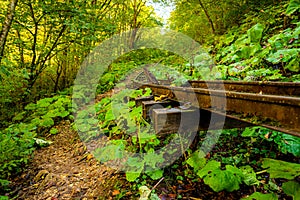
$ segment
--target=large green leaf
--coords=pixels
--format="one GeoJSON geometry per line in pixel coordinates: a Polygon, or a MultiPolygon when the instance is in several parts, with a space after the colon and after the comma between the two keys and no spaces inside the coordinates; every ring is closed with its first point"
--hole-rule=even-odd
{"type": "Polygon", "coordinates": [[[292,14],[298,10],[299,12],[300,8],[300,0],[290,0],[290,2],[288,8],[287,7],[286,13],[287,15],[291,15],[292,14]]]}
{"type": "Polygon", "coordinates": [[[282,188],[284,192],[288,195],[292,196],[294,200],[300,200],[300,184],[294,181],[288,181],[290,182],[283,183],[282,188]]]}
{"type": "Polygon", "coordinates": [[[262,167],[264,168],[268,168],[267,171],[270,175],[270,178],[283,178],[291,180],[300,175],[300,164],[286,162],[284,161],[277,160],[266,158],[264,158],[262,167]]]}
{"type": "Polygon", "coordinates": [[[111,109],[106,113],[105,117],[105,121],[111,121],[116,119],[116,118],[114,114],[112,109],[111,109]]]}
{"type": "Polygon", "coordinates": [[[127,181],[132,182],[136,180],[140,175],[142,171],[142,167],[139,171],[133,172],[126,172],[126,179],[127,181]]]}
{"type": "Polygon", "coordinates": [[[251,185],[258,185],[261,183],[257,180],[256,175],[256,174],[251,166],[242,166],[244,167],[240,167],[241,172],[242,170],[243,176],[243,181],[246,185],[250,186],[251,185]]]}
{"type": "Polygon", "coordinates": [[[151,176],[149,177],[153,180],[157,180],[160,179],[163,175],[164,171],[162,170],[157,170],[153,171],[149,171],[145,173],[149,176],[151,176]]]}
{"type": "Polygon", "coordinates": [[[256,192],[254,193],[248,197],[246,198],[242,198],[242,200],[255,200],[253,199],[258,200],[278,200],[278,197],[273,193],[268,194],[264,194],[259,192],[256,192]]]}
{"type": "Polygon", "coordinates": [[[45,108],[49,106],[51,102],[53,102],[54,99],[52,98],[46,98],[42,99],[37,102],[37,106],[40,107],[44,107],[45,108]]]}
{"type": "Polygon", "coordinates": [[[205,167],[198,171],[197,174],[200,178],[202,178],[210,173],[215,170],[220,168],[221,164],[221,163],[214,160],[212,160],[208,162],[205,166],[205,167]]]}
{"type": "Polygon", "coordinates": [[[275,137],[274,140],[275,143],[278,144],[279,149],[284,153],[288,153],[287,152],[291,153],[295,156],[296,156],[300,157],[300,138],[298,137],[286,134],[277,134],[279,135],[275,137]]]}
{"type": "Polygon", "coordinates": [[[195,171],[197,171],[201,169],[205,166],[206,162],[206,160],[205,155],[203,151],[197,150],[199,151],[196,151],[188,158],[186,162],[188,162],[186,163],[193,167],[195,171]]]}
{"type": "MultiPolygon", "coordinates": [[[[162,154],[158,154],[154,152],[147,152],[149,153],[145,154],[144,159],[145,164],[151,168],[152,169],[156,168],[157,164],[160,163],[162,163],[166,160],[164,159],[162,154]]],[[[148,172],[148,169],[147,170],[148,172]]]]}
{"type": "Polygon", "coordinates": [[[257,137],[259,134],[259,128],[261,127],[246,127],[241,136],[244,137],[257,137]]]}
{"type": "Polygon", "coordinates": [[[247,33],[249,40],[250,43],[259,43],[262,37],[263,32],[264,28],[264,25],[263,25],[259,23],[257,24],[248,30],[247,33]]]}
{"type": "Polygon", "coordinates": [[[293,59],[297,58],[300,51],[300,49],[299,48],[296,48],[292,49],[282,49],[277,51],[277,52],[270,54],[268,58],[267,59],[268,61],[274,63],[272,64],[276,64],[282,61],[283,62],[288,62],[292,59],[293,59]]]}
{"type": "Polygon", "coordinates": [[[226,170],[222,170],[218,169],[215,170],[204,178],[204,183],[208,185],[216,192],[218,192],[224,190],[231,192],[240,188],[239,186],[242,182],[242,176],[241,178],[242,173],[241,172],[238,168],[232,166],[228,166],[226,167],[227,169],[226,170]]]}
{"type": "Polygon", "coordinates": [[[288,63],[289,64],[284,67],[284,68],[289,70],[293,72],[298,72],[300,71],[299,62],[299,58],[294,58],[293,60],[288,63]]]}
{"type": "Polygon", "coordinates": [[[124,154],[125,148],[125,144],[126,142],[122,140],[115,140],[106,146],[101,148],[96,148],[98,149],[94,150],[93,154],[97,160],[101,161],[102,162],[110,161],[122,158],[124,154]]]}
{"type": "Polygon", "coordinates": [[[46,118],[42,119],[40,126],[47,127],[52,127],[54,124],[54,120],[51,118],[46,118]]]}
{"type": "Polygon", "coordinates": [[[126,173],[126,177],[127,181],[132,182],[136,180],[140,175],[144,169],[145,162],[140,158],[138,157],[132,157],[128,159],[126,163],[128,165],[129,169],[126,173]]]}

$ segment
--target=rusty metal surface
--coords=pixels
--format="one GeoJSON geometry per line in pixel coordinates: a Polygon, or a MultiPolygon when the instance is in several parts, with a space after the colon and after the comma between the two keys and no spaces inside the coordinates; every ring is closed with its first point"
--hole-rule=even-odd
{"type": "Polygon", "coordinates": [[[154,95],[162,95],[169,94],[169,99],[181,102],[191,102],[193,106],[203,109],[207,109],[211,112],[218,112],[232,118],[245,122],[263,126],[276,130],[300,137],[300,97],[298,97],[300,90],[300,83],[283,83],[239,82],[220,82],[214,81],[208,82],[194,81],[190,84],[194,87],[177,87],[148,84],[143,85],[142,88],[148,87],[152,89],[154,95]],[[222,83],[224,83],[225,90],[222,90],[222,83]]]}
{"type": "Polygon", "coordinates": [[[197,88],[210,89],[219,90],[225,88],[225,90],[230,91],[242,92],[253,93],[257,93],[274,95],[287,96],[299,96],[300,98],[300,83],[286,82],[255,82],[233,81],[189,81],[189,83],[193,88],[197,88]]]}

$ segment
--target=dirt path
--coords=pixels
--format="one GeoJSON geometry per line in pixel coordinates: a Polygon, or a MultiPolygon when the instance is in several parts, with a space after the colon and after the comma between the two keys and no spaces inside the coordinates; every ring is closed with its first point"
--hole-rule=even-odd
{"type": "Polygon", "coordinates": [[[12,181],[15,188],[14,196],[18,199],[44,200],[51,200],[76,199],[80,200],[89,199],[110,199],[114,182],[117,177],[113,170],[99,164],[86,150],[82,142],[80,141],[76,132],[72,130],[68,121],[64,121],[56,127],[60,133],[49,138],[53,142],[50,146],[36,150],[33,159],[25,171],[18,177],[12,181]]]}

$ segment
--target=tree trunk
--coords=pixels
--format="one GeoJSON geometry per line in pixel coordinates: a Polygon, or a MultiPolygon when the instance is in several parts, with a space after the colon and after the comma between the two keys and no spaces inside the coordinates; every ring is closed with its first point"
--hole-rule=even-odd
{"type": "Polygon", "coordinates": [[[207,10],[201,0],[198,0],[200,5],[204,12],[210,24],[212,31],[213,35],[215,32],[215,28],[212,20],[207,10]]]}
{"type": "Polygon", "coordinates": [[[2,59],[2,58],[4,54],[4,50],[6,42],[6,41],[10,28],[13,21],[14,15],[15,13],[15,9],[17,5],[18,0],[11,0],[9,5],[8,7],[8,11],[6,15],[5,21],[4,21],[0,35],[0,64],[2,59]]]}

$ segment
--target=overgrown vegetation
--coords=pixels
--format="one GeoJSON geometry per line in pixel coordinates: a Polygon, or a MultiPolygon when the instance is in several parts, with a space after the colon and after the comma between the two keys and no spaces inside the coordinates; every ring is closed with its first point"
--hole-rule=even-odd
{"type": "MultiPolygon", "coordinates": [[[[0,19],[2,23],[0,61],[0,114],[0,190],[9,192],[9,181],[11,177],[17,174],[28,164],[35,149],[52,144],[46,137],[59,132],[55,127],[60,121],[66,119],[73,120],[71,107],[70,90],[80,64],[88,53],[96,46],[114,34],[143,27],[162,26],[160,19],[154,14],[152,6],[147,6],[143,0],[127,1],[21,1],[0,1],[0,6],[9,8],[12,3],[18,4],[15,10],[0,10],[0,19]],[[13,13],[14,17],[10,29],[2,22],[13,13]],[[4,39],[5,31],[10,33],[4,39]]],[[[185,152],[175,152],[183,155],[171,167],[159,168],[171,155],[159,155],[154,152],[172,140],[182,142],[183,138],[177,134],[162,136],[155,135],[151,124],[142,118],[142,108],[135,105],[133,98],[150,95],[151,91],[133,90],[125,89],[111,97],[105,98],[88,108],[97,110],[96,119],[86,119],[89,114],[88,110],[81,110],[76,117],[83,118],[74,128],[88,134],[82,139],[87,142],[100,135],[95,130],[101,129],[103,134],[110,140],[103,149],[97,149],[92,153],[103,163],[126,160],[123,165],[132,170],[127,171],[125,177],[130,183],[128,190],[133,191],[133,198],[140,197],[158,199],[158,194],[166,192],[158,187],[154,190],[148,189],[162,178],[169,180],[169,184],[184,186],[193,183],[193,187],[205,184],[214,193],[225,191],[232,192],[243,190],[248,191],[239,197],[246,199],[282,199],[291,197],[295,200],[299,197],[300,185],[299,181],[300,171],[300,139],[292,136],[260,127],[241,129],[223,130],[221,137],[211,153],[205,155],[199,148],[206,133],[201,131],[198,135],[198,142],[185,152]],[[126,151],[139,155],[147,152],[147,156],[128,157],[126,151]],[[117,103],[118,109],[113,108],[117,103]]],[[[300,82],[300,48],[299,44],[300,26],[299,20],[300,4],[298,0],[282,1],[265,0],[260,2],[249,0],[245,1],[227,0],[213,2],[205,0],[194,1],[186,0],[174,0],[175,9],[169,20],[169,27],[186,34],[202,44],[208,53],[201,52],[189,61],[185,60],[171,52],[155,49],[143,49],[128,53],[112,63],[99,81],[97,90],[99,94],[112,90],[119,81],[124,79],[130,70],[135,71],[142,66],[152,63],[154,67],[148,69],[159,79],[167,79],[174,85],[182,85],[188,80],[232,80],[255,81],[283,81],[300,82]]],[[[184,197],[179,193],[172,197],[179,199],[184,197]]],[[[134,46],[134,40],[138,40],[138,36],[131,36],[134,46]]]]}
{"type": "Polygon", "coordinates": [[[17,114],[13,119],[13,123],[6,128],[0,131],[0,145],[1,149],[0,164],[0,169],[1,189],[5,189],[8,181],[4,181],[13,174],[16,174],[21,171],[24,166],[29,162],[34,150],[38,147],[43,147],[52,143],[44,138],[49,134],[56,134],[59,132],[55,127],[61,120],[69,118],[71,119],[72,106],[70,97],[65,95],[53,96],[55,97],[41,99],[35,103],[31,103],[26,106],[23,112],[17,114]]]}
{"type": "MultiPolygon", "coordinates": [[[[172,140],[178,140],[178,144],[183,143],[184,137],[177,134],[159,135],[154,134],[150,124],[143,119],[141,106],[136,107],[133,98],[144,96],[149,96],[151,91],[134,90],[136,91],[125,90],[112,97],[105,98],[95,105],[98,113],[97,117],[100,121],[99,125],[104,135],[108,137],[110,143],[106,143],[103,148],[96,149],[94,152],[95,157],[100,161],[109,165],[123,161],[123,167],[131,169],[126,172],[126,179],[139,187],[146,186],[154,180],[158,180],[163,177],[174,176],[181,180],[196,180],[200,177],[213,191],[218,192],[225,190],[229,192],[239,190],[241,185],[251,186],[255,187],[257,192],[250,196],[260,199],[266,198],[265,190],[271,198],[278,199],[277,195],[284,196],[285,194],[293,196],[297,195],[299,184],[296,179],[300,174],[300,164],[290,163],[296,161],[295,158],[300,157],[300,138],[260,127],[247,128],[243,130],[236,129],[223,131],[222,136],[212,152],[208,155],[199,150],[194,151],[190,149],[186,152],[181,152],[177,149],[183,155],[178,162],[167,168],[180,168],[184,170],[182,174],[164,169],[159,168],[163,163],[168,162],[166,158],[174,156],[178,153],[175,149],[167,155],[155,152],[172,140]],[[285,159],[285,154],[289,159],[287,163],[279,159],[285,159]],[[294,185],[292,190],[286,189],[289,184],[294,185]],[[131,153],[142,156],[130,157],[131,153]]],[[[93,135],[92,127],[87,127],[88,122],[82,120],[82,125],[77,123],[77,128],[85,132],[89,133],[86,142],[100,135],[93,135]]],[[[83,111],[78,114],[85,120],[87,111],[83,111]]],[[[199,138],[205,137],[206,132],[199,132],[199,138]]],[[[92,125],[94,119],[90,119],[92,125]]],[[[200,147],[202,143],[198,141],[200,147]]],[[[177,184],[175,179],[173,184],[177,184]]]]}

